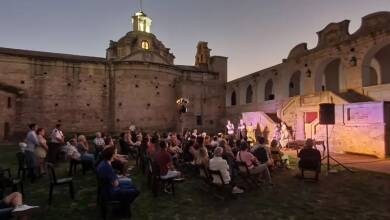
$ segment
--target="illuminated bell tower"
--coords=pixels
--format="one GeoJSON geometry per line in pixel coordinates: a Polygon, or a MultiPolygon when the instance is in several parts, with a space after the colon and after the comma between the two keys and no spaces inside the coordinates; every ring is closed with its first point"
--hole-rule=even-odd
{"type": "Polygon", "coordinates": [[[142,10],[138,12],[132,17],[133,31],[137,31],[149,33],[151,32],[151,27],[152,21],[142,10]]]}

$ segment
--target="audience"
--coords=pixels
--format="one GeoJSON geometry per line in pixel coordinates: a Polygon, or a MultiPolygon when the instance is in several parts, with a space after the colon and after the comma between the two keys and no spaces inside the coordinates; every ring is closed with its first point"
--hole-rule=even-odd
{"type": "MultiPolygon", "coordinates": [[[[240,146],[240,150],[236,156],[236,160],[239,161],[244,162],[248,168],[250,173],[253,174],[258,174],[258,180],[262,182],[263,178],[267,181],[269,185],[272,185],[272,182],[269,170],[267,165],[265,164],[260,164],[256,157],[251,153],[248,151],[249,147],[247,142],[243,141],[242,141],[240,146]]],[[[239,171],[243,172],[243,169],[239,171]]]]}
{"type": "Polygon", "coordinates": [[[80,155],[80,160],[87,163],[88,164],[95,164],[95,158],[93,154],[89,153],[89,145],[87,141],[85,136],[83,135],[79,135],[78,138],[77,146],[76,147],[81,156],[80,155]]]}
{"type": "MultiPolygon", "coordinates": [[[[238,139],[234,136],[225,137],[221,132],[214,136],[210,136],[204,132],[200,134],[197,129],[177,134],[173,132],[160,134],[156,133],[139,133],[134,129],[121,133],[119,141],[121,154],[117,154],[114,138],[108,137],[103,138],[102,132],[97,132],[95,137],[92,141],[95,147],[96,155],[91,154],[88,142],[84,134],[70,140],[66,145],[66,153],[68,158],[94,164],[96,157],[102,160],[95,165],[98,178],[103,184],[102,194],[111,200],[117,200],[121,202],[121,210],[125,212],[140,193],[128,177],[129,155],[131,148],[136,149],[141,163],[145,163],[147,157],[159,167],[161,179],[179,178],[183,174],[174,168],[186,164],[192,167],[199,165],[221,173],[223,182],[232,187],[233,195],[245,192],[234,183],[238,171],[242,172],[245,170],[238,170],[237,161],[243,162],[248,168],[250,173],[256,176],[259,182],[266,182],[272,186],[272,181],[269,168],[273,165],[273,156],[277,154],[281,158],[287,159],[280,150],[277,141],[272,141],[269,149],[265,144],[265,137],[256,137],[257,142],[251,154],[246,138],[238,139]]],[[[36,174],[35,166],[43,167],[44,160],[48,155],[49,161],[56,162],[59,146],[64,144],[64,136],[58,124],[51,134],[51,144],[48,148],[45,137],[45,130],[41,128],[37,129],[36,124],[31,124],[25,140],[26,144],[25,153],[29,176],[33,178],[36,174]]],[[[313,140],[308,139],[305,144],[305,148],[299,152],[299,168],[306,167],[320,167],[321,157],[320,151],[313,149],[313,140]]],[[[0,207],[23,207],[20,194],[15,193],[8,196],[0,203],[0,207]]],[[[211,179],[214,184],[223,184],[219,176],[213,175],[211,179]]],[[[27,210],[30,206],[24,206],[27,210]]]]}
{"type": "Polygon", "coordinates": [[[168,179],[178,177],[182,174],[179,171],[175,170],[175,166],[174,168],[172,158],[171,156],[167,151],[167,145],[165,141],[160,141],[160,151],[155,155],[154,160],[159,167],[160,169],[160,175],[162,179],[168,179]]]}
{"type": "Polygon", "coordinates": [[[74,138],[73,138],[67,143],[66,148],[66,154],[69,159],[71,159],[81,161],[81,155],[77,149],[76,147],[77,145],[77,140],[74,138]]]}
{"type": "Polygon", "coordinates": [[[105,141],[103,137],[102,136],[101,132],[96,132],[96,135],[93,141],[94,146],[95,148],[95,152],[97,156],[103,149],[105,145],[105,141]]]}
{"type": "Polygon", "coordinates": [[[298,153],[299,163],[299,168],[318,169],[320,169],[321,163],[321,154],[319,150],[313,148],[314,144],[314,141],[311,139],[307,139],[305,142],[304,148],[298,153]]]}
{"type": "Polygon", "coordinates": [[[273,161],[270,150],[265,144],[265,138],[260,136],[256,136],[257,142],[253,148],[252,152],[253,154],[261,164],[266,164],[270,167],[274,166],[273,165],[273,161]]]}
{"type": "Polygon", "coordinates": [[[135,187],[130,178],[122,177],[117,176],[111,164],[114,160],[114,158],[116,151],[115,147],[107,147],[102,153],[102,160],[97,167],[97,173],[99,180],[103,183],[101,191],[103,197],[107,198],[110,200],[120,201],[121,205],[120,211],[123,211],[123,215],[128,214],[125,212],[129,211],[129,207],[132,202],[138,197],[139,193],[138,189],[135,187]]]}
{"type": "MultiPolygon", "coordinates": [[[[229,171],[229,167],[227,161],[222,158],[223,151],[222,147],[216,147],[214,151],[214,156],[209,162],[209,166],[210,170],[216,171],[220,171],[223,181],[226,184],[231,184],[231,177],[229,171]]],[[[237,194],[242,193],[245,191],[234,185],[232,191],[233,194],[237,194]]],[[[214,184],[222,184],[221,180],[218,176],[212,175],[212,180],[214,184]]]]}
{"type": "Polygon", "coordinates": [[[48,157],[48,161],[54,164],[57,162],[57,158],[60,150],[63,145],[65,144],[64,135],[62,131],[61,130],[61,124],[57,124],[55,128],[52,130],[51,135],[51,142],[49,146],[48,157]]]}

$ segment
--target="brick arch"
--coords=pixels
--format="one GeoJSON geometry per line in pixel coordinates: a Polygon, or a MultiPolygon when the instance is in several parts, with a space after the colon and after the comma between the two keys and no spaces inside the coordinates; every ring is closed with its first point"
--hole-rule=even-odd
{"type": "Polygon", "coordinates": [[[302,91],[303,84],[302,75],[301,71],[297,70],[298,71],[294,71],[290,77],[289,83],[288,88],[289,86],[288,92],[289,90],[289,97],[293,97],[299,95],[301,95],[302,91]]]}
{"type": "Polygon", "coordinates": [[[362,86],[369,86],[379,84],[386,84],[390,83],[390,64],[387,57],[390,57],[390,37],[388,39],[378,42],[372,47],[367,50],[362,59],[361,69],[362,73],[361,78],[362,76],[362,86]],[[376,83],[375,81],[376,76],[376,83]]]}
{"type": "Polygon", "coordinates": [[[315,72],[314,84],[315,92],[326,91],[339,92],[343,89],[344,75],[343,77],[342,61],[341,57],[330,57],[326,59],[321,61],[317,67],[316,71],[315,72]]]}

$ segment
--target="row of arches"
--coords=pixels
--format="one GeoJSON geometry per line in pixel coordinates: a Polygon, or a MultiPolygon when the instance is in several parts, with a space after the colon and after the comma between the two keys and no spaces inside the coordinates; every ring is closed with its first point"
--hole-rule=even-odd
{"type": "MultiPolygon", "coordinates": [[[[361,68],[361,82],[363,87],[367,87],[382,84],[386,84],[390,83],[390,38],[388,40],[374,46],[355,65],[359,65],[358,68],[361,68]]],[[[327,91],[331,91],[335,93],[346,90],[347,85],[346,80],[346,76],[343,68],[349,68],[349,65],[353,66],[353,63],[342,63],[341,57],[329,57],[316,66],[314,77],[314,92],[327,91]]],[[[303,85],[308,73],[304,73],[299,70],[291,74],[288,84],[288,96],[292,97],[304,94],[303,93],[303,85]]],[[[267,101],[275,99],[274,83],[273,79],[268,79],[265,84],[265,86],[260,88],[263,91],[256,91],[261,94],[261,101],[267,101]],[[264,94],[264,98],[262,96],[264,94]]],[[[246,92],[245,97],[245,103],[241,104],[249,104],[254,102],[254,89],[252,84],[249,84],[243,92],[246,92]]],[[[232,106],[237,105],[238,91],[234,90],[230,92],[230,103],[232,106]]],[[[354,62],[356,62],[356,57],[354,57],[354,62]]]]}
{"type": "MultiPolygon", "coordinates": [[[[295,72],[291,78],[291,80],[289,86],[290,87],[289,92],[290,97],[297,96],[295,95],[300,95],[300,71],[295,72]]],[[[274,87],[274,83],[272,79],[270,79],[266,82],[264,92],[264,101],[268,101],[276,99],[275,98],[274,87]]],[[[245,99],[245,103],[248,104],[253,103],[254,99],[254,90],[251,84],[249,84],[246,89],[245,99]]],[[[230,98],[230,104],[233,106],[237,105],[237,94],[235,90],[234,89],[231,93],[230,98]]]]}

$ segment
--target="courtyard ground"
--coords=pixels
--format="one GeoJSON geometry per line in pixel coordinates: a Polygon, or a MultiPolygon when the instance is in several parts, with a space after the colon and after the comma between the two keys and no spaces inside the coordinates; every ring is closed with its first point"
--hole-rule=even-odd
{"type": "MultiPolygon", "coordinates": [[[[181,183],[177,186],[176,196],[162,194],[155,199],[148,188],[145,176],[135,169],[132,177],[142,193],[133,205],[133,219],[148,220],[162,219],[173,220],[222,219],[226,220],[257,219],[390,219],[390,175],[387,174],[358,170],[353,175],[340,169],[338,173],[327,175],[323,172],[318,183],[305,182],[295,177],[296,169],[284,170],[278,170],[272,174],[275,185],[273,188],[264,187],[256,190],[250,190],[234,199],[223,201],[214,197],[212,192],[206,192],[202,190],[203,186],[201,181],[194,177],[187,177],[185,182],[181,183]]],[[[90,172],[84,176],[79,172],[74,178],[76,190],[76,199],[72,202],[65,188],[55,190],[54,199],[51,206],[47,206],[48,192],[48,178],[44,177],[33,184],[27,183],[25,187],[26,197],[26,203],[41,206],[40,211],[34,215],[33,219],[50,220],[99,219],[99,212],[96,206],[96,183],[95,176],[90,172]]],[[[1,145],[0,150],[0,166],[11,167],[14,175],[16,174],[16,161],[15,154],[19,148],[12,145],[1,145]]],[[[62,165],[57,169],[60,176],[66,174],[67,163],[62,165]]]]}

